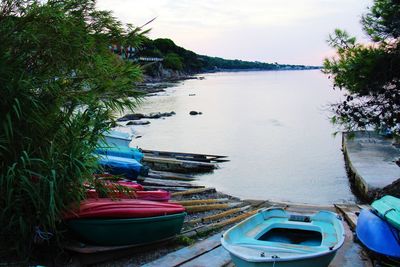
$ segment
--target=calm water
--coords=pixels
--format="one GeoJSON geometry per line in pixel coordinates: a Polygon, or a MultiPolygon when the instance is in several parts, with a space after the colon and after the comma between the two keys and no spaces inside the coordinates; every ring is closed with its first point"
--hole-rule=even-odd
{"type": "Polygon", "coordinates": [[[188,80],[155,97],[149,97],[138,111],[143,113],[175,111],[175,116],[160,120],[152,120],[149,126],[134,126],[135,134],[144,136],[131,143],[137,146],[148,149],[190,152],[229,155],[230,162],[220,164],[221,168],[210,174],[199,176],[199,183],[214,187],[223,192],[243,198],[273,200],[323,204],[354,201],[345,171],[343,157],[341,151],[341,136],[333,137],[334,127],[330,124],[326,105],[340,99],[340,93],[331,89],[330,81],[319,71],[282,71],[280,72],[247,72],[206,74],[204,80],[188,80]],[[191,110],[201,111],[204,115],[196,116],[189,116],[191,110]]]}

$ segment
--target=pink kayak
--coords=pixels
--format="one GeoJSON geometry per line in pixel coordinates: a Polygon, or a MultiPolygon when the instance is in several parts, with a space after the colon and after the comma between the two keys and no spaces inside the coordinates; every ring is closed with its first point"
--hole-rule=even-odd
{"type": "MultiPolygon", "coordinates": [[[[112,192],[107,196],[109,197],[125,199],[130,199],[130,198],[146,200],[157,201],[169,201],[171,197],[171,194],[167,191],[161,190],[157,190],[155,191],[140,191],[122,192],[118,191],[112,192]]],[[[91,189],[87,191],[87,197],[90,198],[99,198],[99,196],[95,189],[91,189]]]]}
{"type": "Polygon", "coordinates": [[[125,199],[114,201],[108,198],[100,198],[98,199],[88,199],[82,202],[81,203],[80,207],[75,210],[69,212],[64,215],[64,219],[85,218],[141,218],[175,214],[184,212],[185,208],[181,205],[177,204],[159,202],[135,199],[125,199]]]}

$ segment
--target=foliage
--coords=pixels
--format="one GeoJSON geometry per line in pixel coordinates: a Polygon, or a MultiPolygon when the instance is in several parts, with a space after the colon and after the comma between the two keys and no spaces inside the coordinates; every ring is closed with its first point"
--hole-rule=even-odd
{"type": "Polygon", "coordinates": [[[164,57],[163,64],[166,68],[169,68],[175,70],[182,70],[183,68],[183,63],[181,57],[174,53],[169,53],[164,57]]]}
{"type": "Polygon", "coordinates": [[[84,182],[92,182],[92,174],[96,167],[96,160],[92,154],[98,140],[109,126],[114,111],[135,107],[139,94],[132,89],[133,81],[139,81],[142,71],[136,66],[121,60],[108,50],[109,43],[120,43],[126,45],[140,45],[142,39],[140,29],[123,25],[108,12],[95,10],[95,0],[47,1],[26,0],[16,1],[7,0],[0,3],[0,186],[0,257],[11,254],[28,257],[34,244],[42,242],[53,234],[59,238],[57,227],[64,211],[68,209],[70,204],[78,202],[85,197],[84,182]]]}
{"type": "Polygon", "coordinates": [[[365,31],[373,41],[369,44],[359,44],[354,37],[350,37],[345,31],[337,30],[328,40],[329,44],[337,50],[337,57],[330,59],[325,59],[324,66],[324,72],[333,76],[335,87],[347,89],[346,97],[343,102],[332,105],[334,113],[333,122],[343,125],[347,130],[364,129],[390,130],[399,135],[400,129],[400,29],[400,2],[396,0],[375,0],[373,5],[369,12],[364,15],[361,22],[365,31]]]}
{"type": "Polygon", "coordinates": [[[172,40],[165,38],[161,38],[153,40],[146,39],[143,44],[139,53],[142,56],[155,56],[164,58],[163,65],[168,68],[182,70],[191,73],[206,71],[222,70],[251,70],[253,69],[262,70],[300,69],[311,68],[317,68],[315,67],[308,67],[301,65],[288,65],[273,63],[252,62],[239,60],[231,60],[215,57],[200,55],[176,45],[172,40]],[[182,63],[182,68],[178,67],[180,60],[182,63]]]}

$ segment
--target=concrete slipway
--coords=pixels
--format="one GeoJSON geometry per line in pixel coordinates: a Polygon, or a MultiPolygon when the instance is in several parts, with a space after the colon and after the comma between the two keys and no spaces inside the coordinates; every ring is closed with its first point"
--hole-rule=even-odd
{"type": "Polygon", "coordinates": [[[343,133],[343,148],[347,165],[350,173],[350,179],[354,181],[355,186],[361,197],[367,200],[372,200],[381,194],[385,194],[382,190],[388,191],[391,187],[398,186],[395,182],[400,179],[400,166],[395,162],[400,160],[400,149],[398,145],[395,145],[395,140],[381,135],[375,132],[367,131],[363,132],[348,133],[343,133]]]}

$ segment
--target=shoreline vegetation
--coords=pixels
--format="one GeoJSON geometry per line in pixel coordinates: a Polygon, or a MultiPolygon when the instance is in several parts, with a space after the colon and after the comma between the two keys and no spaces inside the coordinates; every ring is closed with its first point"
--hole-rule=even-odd
{"type": "MultiPolygon", "coordinates": [[[[137,50],[133,57],[139,59],[139,63],[141,63],[144,76],[143,83],[170,82],[195,78],[194,75],[209,73],[220,72],[258,71],[296,70],[304,70],[321,69],[321,66],[313,66],[273,63],[268,63],[256,61],[245,61],[236,59],[235,60],[196,54],[195,52],[186,49],[177,45],[170,39],[164,38],[160,38],[153,40],[144,37],[142,44],[137,50]]],[[[123,54],[122,49],[115,49],[114,51],[121,55],[123,54]]]]}

